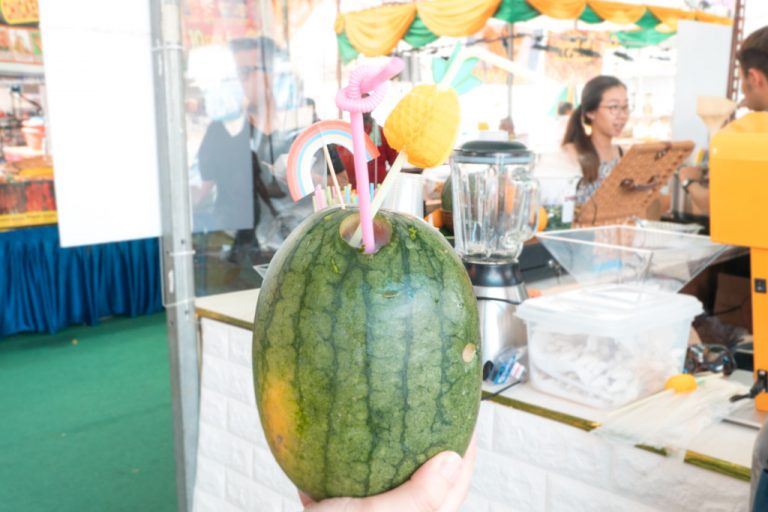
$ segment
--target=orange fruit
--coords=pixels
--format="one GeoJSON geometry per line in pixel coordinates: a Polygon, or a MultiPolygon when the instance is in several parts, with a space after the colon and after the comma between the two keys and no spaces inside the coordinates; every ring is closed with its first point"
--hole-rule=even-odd
{"type": "Polygon", "coordinates": [[[548,217],[547,210],[543,207],[539,207],[539,221],[537,231],[541,232],[545,230],[547,226],[548,222],[548,217]]]}

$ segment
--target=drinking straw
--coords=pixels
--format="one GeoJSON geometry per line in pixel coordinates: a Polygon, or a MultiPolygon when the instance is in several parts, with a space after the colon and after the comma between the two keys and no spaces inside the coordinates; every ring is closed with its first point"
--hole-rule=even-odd
{"type": "MultiPolygon", "coordinates": [[[[384,200],[394,185],[397,176],[400,172],[407,158],[406,151],[401,151],[396,158],[374,197],[371,206],[372,215],[375,216],[383,203],[384,200]]],[[[354,233],[350,240],[351,245],[356,246],[360,241],[361,233],[360,226],[354,233]]]]}
{"type": "Polygon", "coordinates": [[[336,191],[341,203],[341,208],[345,210],[345,206],[343,201],[341,201],[341,192],[339,183],[336,175],[336,171],[333,165],[331,157],[329,152],[328,147],[323,137],[322,132],[318,130],[323,146],[323,152],[325,157],[326,163],[330,172],[333,183],[334,188],[336,191]]]}
{"type": "MultiPolygon", "coordinates": [[[[355,173],[358,190],[367,190],[369,186],[367,163],[365,159],[363,112],[370,112],[376,108],[383,98],[387,90],[388,80],[404,69],[404,62],[397,58],[393,58],[382,68],[373,68],[369,66],[361,66],[352,71],[348,85],[340,90],[336,97],[336,103],[339,108],[349,112],[353,143],[353,152],[355,173]]],[[[374,252],[375,248],[373,229],[373,215],[370,204],[370,196],[364,193],[359,196],[360,223],[364,251],[369,254],[374,252]]]]}
{"type": "Polygon", "coordinates": [[[345,195],[345,202],[349,204],[352,204],[350,190],[351,192],[351,187],[348,183],[345,187],[344,191],[345,195]]]}
{"type": "Polygon", "coordinates": [[[321,185],[316,185],[315,190],[315,197],[317,201],[318,210],[320,210],[325,209],[327,205],[326,206],[325,194],[324,196],[323,191],[320,186],[321,185]]]}
{"type": "Polygon", "coordinates": [[[511,60],[491,52],[483,48],[473,46],[463,48],[458,55],[453,61],[438,85],[439,88],[445,89],[449,88],[464,62],[469,59],[476,58],[501,69],[511,74],[522,76],[533,79],[539,82],[550,82],[546,79],[543,79],[524,66],[516,63],[511,60]]]}

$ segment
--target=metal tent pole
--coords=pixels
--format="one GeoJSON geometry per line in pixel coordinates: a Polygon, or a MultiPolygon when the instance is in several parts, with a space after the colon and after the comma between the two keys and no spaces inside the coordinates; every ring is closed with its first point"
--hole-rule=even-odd
{"type": "Polygon", "coordinates": [[[162,265],[163,297],[166,308],[174,427],[178,511],[192,511],[198,435],[199,385],[197,336],[194,314],[194,282],[192,258],[191,215],[186,148],[185,118],[183,106],[183,50],[181,36],[181,15],[180,0],[150,0],[153,65],[162,228],[162,265]]]}
{"type": "Polygon", "coordinates": [[[743,40],[744,22],[744,16],[746,5],[746,0],[736,0],[734,7],[734,15],[732,31],[731,51],[729,65],[729,72],[726,96],[732,100],[737,102],[740,91],[740,77],[738,69],[739,65],[736,59],[736,56],[743,40]]]}
{"type": "MultiPolygon", "coordinates": [[[[507,88],[507,116],[511,121],[513,118],[513,96],[514,74],[508,73],[506,78],[507,88]]],[[[507,28],[509,37],[507,40],[506,49],[507,57],[510,61],[514,61],[514,45],[515,41],[514,32],[514,23],[507,23],[507,28]]]]}

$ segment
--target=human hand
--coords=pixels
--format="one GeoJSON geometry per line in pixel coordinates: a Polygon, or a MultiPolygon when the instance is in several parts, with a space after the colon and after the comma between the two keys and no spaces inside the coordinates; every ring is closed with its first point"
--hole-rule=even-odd
{"type": "Polygon", "coordinates": [[[448,451],[439,453],[426,462],[405,482],[396,488],[378,495],[364,498],[334,498],[315,502],[300,492],[300,498],[307,512],[454,512],[458,510],[467,495],[476,458],[476,439],[474,434],[463,459],[457,453],[448,451]]]}

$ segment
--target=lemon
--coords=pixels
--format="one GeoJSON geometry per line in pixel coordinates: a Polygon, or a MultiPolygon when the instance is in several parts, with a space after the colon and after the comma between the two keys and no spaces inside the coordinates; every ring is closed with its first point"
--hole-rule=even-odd
{"type": "Polygon", "coordinates": [[[669,378],[666,382],[664,388],[673,390],[677,393],[685,393],[693,391],[697,388],[697,383],[695,378],[689,374],[678,374],[669,378]]]}

